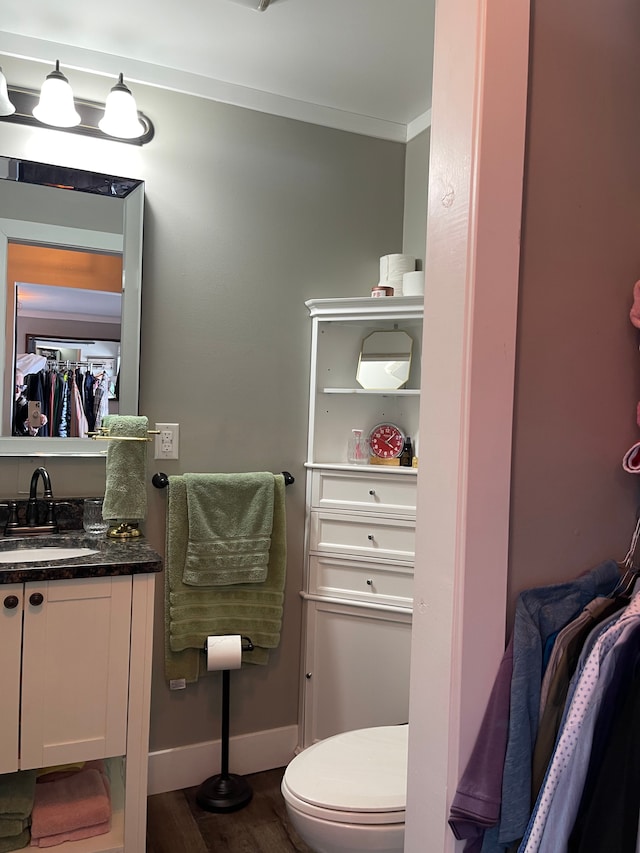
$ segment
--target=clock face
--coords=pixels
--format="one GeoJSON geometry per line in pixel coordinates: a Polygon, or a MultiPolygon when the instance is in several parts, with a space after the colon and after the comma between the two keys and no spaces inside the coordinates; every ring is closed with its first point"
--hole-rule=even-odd
{"type": "Polygon", "coordinates": [[[369,438],[370,450],[371,454],[382,459],[398,458],[402,452],[404,441],[404,435],[401,429],[393,424],[389,423],[384,423],[378,425],[372,429],[369,438]]]}

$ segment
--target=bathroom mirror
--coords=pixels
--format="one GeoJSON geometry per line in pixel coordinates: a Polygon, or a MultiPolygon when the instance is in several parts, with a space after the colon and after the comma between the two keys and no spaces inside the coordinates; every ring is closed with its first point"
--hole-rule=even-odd
{"type": "Polygon", "coordinates": [[[0,269],[4,270],[5,287],[0,288],[0,323],[5,331],[5,346],[0,348],[0,456],[96,456],[104,454],[106,442],[74,437],[11,436],[11,426],[15,393],[15,358],[29,348],[27,332],[41,340],[70,337],[100,341],[118,340],[119,351],[99,353],[103,356],[111,355],[119,368],[117,401],[111,404],[121,414],[137,414],[138,404],[141,276],[144,185],[142,181],[0,157],[0,269]],[[117,260],[117,287],[104,285],[95,271],[86,275],[89,284],[72,283],[72,270],[45,281],[46,273],[30,275],[30,282],[16,281],[22,274],[10,274],[12,248],[64,249],[88,259],[117,260]],[[29,328],[25,328],[17,304],[47,291],[40,310],[29,310],[29,328]],[[114,298],[106,299],[108,289],[116,290],[120,316],[113,316],[114,298]]]}
{"type": "Polygon", "coordinates": [[[398,390],[408,381],[410,372],[413,340],[407,332],[399,330],[381,330],[372,333],[365,337],[362,343],[356,376],[357,381],[364,389],[373,390],[398,390]]]}

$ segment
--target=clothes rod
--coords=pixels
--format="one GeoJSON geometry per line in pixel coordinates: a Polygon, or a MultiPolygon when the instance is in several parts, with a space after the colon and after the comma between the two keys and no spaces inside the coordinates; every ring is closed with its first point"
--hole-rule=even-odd
{"type": "MultiPolygon", "coordinates": [[[[152,483],[156,488],[161,489],[166,488],[169,484],[169,480],[168,475],[163,472],[156,472],[152,478],[152,483]]],[[[295,479],[291,473],[287,471],[281,471],[284,478],[285,487],[295,482],[295,479]]]]}

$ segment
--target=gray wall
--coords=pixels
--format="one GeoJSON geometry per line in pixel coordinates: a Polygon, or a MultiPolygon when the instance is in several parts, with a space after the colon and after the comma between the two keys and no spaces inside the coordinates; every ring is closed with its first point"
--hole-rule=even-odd
{"type": "MultiPolygon", "coordinates": [[[[157,125],[154,141],[143,148],[69,136],[59,132],[0,125],[0,154],[57,162],[146,180],[145,239],[143,276],[140,410],[151,421],[180,423],[180,459],[176,462],[153,462],[149,453],[149,469],[174,473],[206,471],[290,470],[297,480],[287,491],[288,535],[288,574],[282,640],[268,667],[247,667],[235,674],[231,705],[234,735],[293,724],[297,718],[301,607],[298,592],[301,586],[310,326],[304,301],[310,297],[366,296],[378,278],[379,256],[402,247],[405,146],[136,85],[137,104],[157,125]]],[[[215,739],[219,732],[219,675],[211,675],[184,691],[170,693],[163,680],[162,579],[158,578],[151,728],[151,750],[215,739]]],[[[104,485],[104,462],[51,460],[49,467],[57,494],[91,494],[104,485]]],[[[164,553],[166,493],[150,487],[146,532],[153,546],[164,553]]],[[[0,476],[7,494],[26,489],[35,461],[0,460],[0,476]]],[[[39,88],[45,67],[4,57],[1,66],[12,83],[39,88]]],[[[73,73],[77,95],[103,101],[110,82],[73,73]]]]}
{"type": "Polygon", "coordinates": [[[429,160],[430,144],[430,126],[407,143],[406,154],[403,236],[403,252],[416,257],[417,261],[417,269],[424,269],[424,265],[428,199],[429,160]]]}

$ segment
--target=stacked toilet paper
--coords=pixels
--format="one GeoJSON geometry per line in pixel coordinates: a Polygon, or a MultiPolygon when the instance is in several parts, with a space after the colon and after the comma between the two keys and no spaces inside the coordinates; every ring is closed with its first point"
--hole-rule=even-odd
{"type": "Polygon", "coordinates": [[[379,286],[386,287],[393,287],[395,296],[403,296],[403,274],[410,272],[415,271],[416,261],[415,257],[404,254],[391,254],[380,257],[380,279],[379,286]]]}
{"type": "Polygon", "coordinates": [[[424,271],[412,271],[403,274],[403,295],[408,296],[419,296],[424,294],[424,284],[425,282],[424,271]]]}

